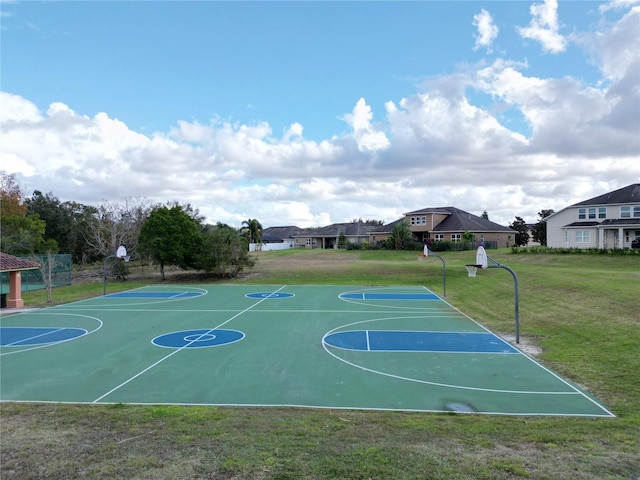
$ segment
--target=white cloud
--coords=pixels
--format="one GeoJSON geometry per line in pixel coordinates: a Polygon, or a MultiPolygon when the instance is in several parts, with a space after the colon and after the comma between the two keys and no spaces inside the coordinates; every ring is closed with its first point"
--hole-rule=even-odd
{"type": "Polygon", "coordinates": [[[373,114],[369,105],[367,105],[364,98],[360,98],[351,113],[344,116],[344,120],[352,127],[357,144],[360,151],[384,149],[390,144],[384,132],[377,130],[372,126],[371,122],[373,114]]]}
{"type": "Polygon", "coordinates": [[[559,53],[565,51],[567,42],[565,38],[559,33],[558,11],[558,4],[557,0],[546,0],[541,4],[534,4],[530,7],[530,11],[532,18],[528,27],[518,27],[518,31],[523,38],[537,41],[541,44],[544,51],[552,53],[559,53]]]}
{"type": "Polygon", "coordinates": [[[499,28],[493,23],[492,15],[483,8],[481,12],[475,15],[473,21],[473,25],[477,27],[477,34],[475,37],[474,51],[480,48],[485,48],[489,54],[492,50],[492,45],[499,32],[499,28]]]}
{"type": "Polygon", "coordinates": [[[599,11],[602,13],[606,12],[610,10],[622,9],[626,9],[632,6],[640,3],[640,0],[612,0],[607,3],[605,3],[599,6],[599,11]]]}

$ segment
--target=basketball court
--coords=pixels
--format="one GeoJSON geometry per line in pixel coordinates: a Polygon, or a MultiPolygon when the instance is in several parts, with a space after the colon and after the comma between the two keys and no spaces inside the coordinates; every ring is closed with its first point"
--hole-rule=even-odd
{"type": "Polygon", "coordinates": [[[430,290],[420,287],[392,287],[203,285],[199,286],[167,285],[146,287],[69,304],[0,318],[1,401],[40,402],[162,404],[248,406],[283,406],[316,408],[476,413],[481,414],[604,417],[614,416],[599,400],[530,357],[462,313],[430,290]]]}

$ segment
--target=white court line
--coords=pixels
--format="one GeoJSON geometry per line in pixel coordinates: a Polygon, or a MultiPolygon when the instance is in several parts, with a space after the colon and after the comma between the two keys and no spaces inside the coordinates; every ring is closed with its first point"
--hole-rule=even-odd
{"type": "MultiPolygon", "coordinates": [[[[188,347],[204,336],[223,326],[261,303],[270,297],[264,297],[254,304],[239,312],[216,327],[209,330],[182,347],[172,352],[141,371],[107,392],[90,403],[96,403],[140,376],[170,357],[188,347]]],[[[286,287],[283,285],[274,292],[272,293],[276,293],[286,287]]]]}

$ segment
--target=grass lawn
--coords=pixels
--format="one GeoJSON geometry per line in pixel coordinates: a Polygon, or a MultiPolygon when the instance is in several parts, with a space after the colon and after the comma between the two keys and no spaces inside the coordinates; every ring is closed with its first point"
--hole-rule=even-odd
{"type": "MultiPolygon", "coordinates": [[[[0,404],[0,479],[80,478],[87,479],[360,479],[640,479],[640,256],[587,254],[514,254],[505,249],[487,251],[491,257],[514,270],[518,276],[521,349],[532,352],[537,360],[595,394],[617,418],[505,417],[477,415],[269,408],[241,408],[119,405],[105,406],[6,403],[0,404]]],[[[257,265],[234,284],[424,285],[439,294],[443,293],[442,262],[434,257],[418,263],[417,252],[288,250],[256,253],[257,265]]],[[[505,269],[488,269],[469,279],[463,265],[474,262],[475,252],[442,252],[446,263],[447,301],[506,339],[514,335],[514,280],[505,269]]],[[[102,294],[102,279],[53,290],[54,303],[63,303],[102,294]]],[[[129,282],[108,281],[109,293],[161,281],[147,266],[143,275],[133,269],[129,282]]],[[[24,293],[26,306],[46,306],[44,291],[24,293]]],[[[174,274],[166,282],[212,283],[198,275],[174,274]]]]}

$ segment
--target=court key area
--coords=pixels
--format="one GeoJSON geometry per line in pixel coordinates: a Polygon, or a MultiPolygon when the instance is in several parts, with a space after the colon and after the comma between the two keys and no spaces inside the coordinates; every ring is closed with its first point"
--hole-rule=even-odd
{"type": "Polygon", "coordinates": [[[256,406],[284,406],[341,409],[361,409],[471,413],[500,415],[613,417],[599,400],[479,324],[424,287],[391,287],[203,285],[199,286],[165,285],[146,287],[45,309],[0,317],[0,397],[1,401],[256,406]]]}

